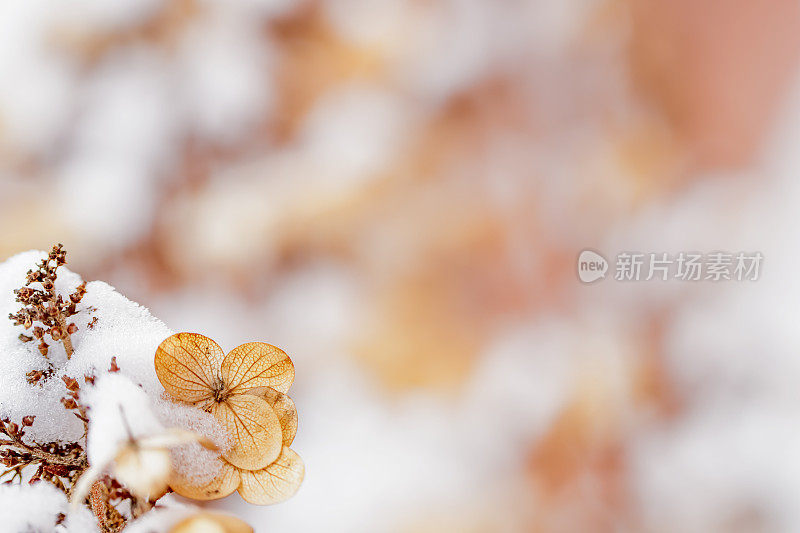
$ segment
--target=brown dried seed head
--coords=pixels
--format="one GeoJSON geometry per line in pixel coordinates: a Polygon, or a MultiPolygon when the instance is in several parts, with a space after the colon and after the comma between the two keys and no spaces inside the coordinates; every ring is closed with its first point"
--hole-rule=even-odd
{"type": "Polygon", "coordinates": [[[44,334],[44,330],[41,327],[37,326],[35,327],[34,327],[32,332],[34,337],[38,339],[41,339],[44,334]]]}
{"type": "Polygon", "coordinates": [[[112,372],[119,372],[120,368],[117,364],[116,357],[115,355],[114,357],[112,357],[109,371],[112,372]]]}
{"type": "Polygon", "coordinates": [[[78,331],[78,327],[73,323],[70,323],[67,329],[67,333],[71,335],[72,334],[76,333],[78,331]]]}
{"type": "Polygon", "coordinates": [[[34,421],[35,417],[34,415],[30,415],[23,417],[22,422],[23,426],[32,426],[34,421]]]}
{"type": "Polygon", "coordinates": [[[61,336],[62,336],[61,331],[59,327],[55,326],[55,327],[50,328],[48,332],[53,339],[54,340],[60,340],[61,336]]]}
{"type": "Polygon", "coordinates": [[[38,348],[41,354],[46,357],[48,353],[48,345],[43,342],[39,344],[38,348]]]}

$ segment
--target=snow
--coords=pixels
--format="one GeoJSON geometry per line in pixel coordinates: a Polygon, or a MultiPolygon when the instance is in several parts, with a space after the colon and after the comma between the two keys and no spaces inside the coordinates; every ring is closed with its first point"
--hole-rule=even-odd
{"type": "Polygon", "coordinates": [[[65,372],[74,376],[80,376],[95,369],[103,371],[108,369],[112,357],[116,356],[121,374],[129,377],[150,395],[157,396],[164,391],[157,378],[153,362],[156,349],[163,340],[174,332],[152,315],[147,309],[121,295],[112,287],[104,282],[96,281],[87,284],[87,291],[82,302],[83,307],[93,307],[98,310],[86,315],[87,322],[90,316],[99,318],[92,329],[85,327],[81,324],[75,344],[75,353],[65,368],[65,372]]]}
{"type": "Polygon", "coordinates": [[[87,456],[91,465],[101,465],[110,462],[116,455],[120,447],[132,439],[141,438],[161,432],[163,427],[151,407],[150,399],[143,389],[122,374],[108,374],[99,378],[84,397],[84,401],[90,410],[90,418],[87,456]]]}
{"type": "MultiPolygon", "coordinates": [[[[47,364],[33,342],[24,343],[17,337],[24,330],[8,321],[0,328],[0,362],[5,370],[0,388],[0,415],[18,421],[24,416],[35,415],[34,425],[26,431],[28,438],[38,442],[61,441],[78,441],[83,435],[83,424],[60,403],[67,390],[60,376],[75,378],[81,386],[81,403],[89,409],[88,458],[91,465],[102,465],[110,462],[129,439],[152,436],[172,427],[184,428],[208,437],[223,451],[228,445],[226,433],[212,416],[193,406],[175,404],[163,398],[165,393],[155,374],[153,359],[157,346],[173,332],[145,308],[127,299],[104,282],[96,281],[87,284],[86,293],[73,320],[79,329],[72,337],[74,352],[69,361],[60,344],[51,341],[50,357],[55,369],[54,376],[33,385],[27,383],[25,373],[35,369],[45,369],[47,364]],[[120,369],[116,374],[108,372],[114,356],[120,369]],[[94,387],[83,382],[86,375],[96,376],[94,387]],[[94,318],[98,318],[90,328],[88,324],[94,318]]],[[[27,271],[45,256],[44,252],[31,251],[19,254],[0,264],[0,312],[4,317],[19,309],[12,291],[24,282],[27,271]]],[[[202,448],[196,443],[173,449],[175,467],[193,479],[208,480],[220,469],[219,454],[202,448]]],[[[82,280],[65,267],[59,267],[56,291],[66,298],[82,280]]]]}
{"type": "Polygon", "coordinates": [[[70,509],[64,493],[47,483],[39,482],[32,485],[25,484],[19,485],[0,485],[0,522],[4,533],[22,533],[60,531],[66,533],[73,533],[96,531],[95,522],[90,512],[86,509],[74,510],[70,509]],[[66,514],[66,518],[60,526],[56,527],[57,518],[60,513],[66,514]]]}
{"type": "Polygon", "coordinates": [[[176,472],[184,478],[198,485],[205,484],[215,477],[222,467],[222,462],[218,457],[230,448],[231,443],[226,431],[212,415],[192,406],[164,400],[157,403],[155,407],[157,415],[165,427],[179,427],[209,438],[217,447],[219,451],[206,450],[197,442],[176,447],[171,450],[172,465],[176,472]]]}

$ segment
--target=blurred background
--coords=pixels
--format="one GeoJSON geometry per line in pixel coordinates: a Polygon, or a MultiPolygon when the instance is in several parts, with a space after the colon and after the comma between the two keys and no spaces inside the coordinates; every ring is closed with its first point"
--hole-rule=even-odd
{"type": "Polygon", "coordinates": [[[306,461],[306,481],[295,499],[273,508],[248,507],[236,494],[211,506],[237,512],[260,531],[397,532],[800,531],[800,299],[798,229],[800,154],[800,4],[793,0],[381,0],[5,0],[0,3],[0,260],[20,251],[65,242],[70,267],[89,279],[104,279],[177,330],[203,332],[228,350],[247,340],[264,340],[286,349],[298,368],[293,394],[301,415],[295,448],[306,461]],[[578,282],[576,255],[589,246],[612,260],[618,252],[759,251],[765,256],[756,282],[578,282]]]}

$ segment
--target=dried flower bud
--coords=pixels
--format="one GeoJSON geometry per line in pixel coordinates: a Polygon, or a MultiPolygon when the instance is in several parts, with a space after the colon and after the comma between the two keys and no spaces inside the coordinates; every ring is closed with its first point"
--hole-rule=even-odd
{"type": "Polygon", "coordinates": [[[48,349],[49,349],[47,344],[43,342],[41,342],[38,347],[39,350],[42,355],[46,357],[48,353],[48,349]]]}
{"type": "Polygon", "coordinates": [[[61,399],[61,403],[63,404],[66,409],[76,409],[78,406],[77,402],[72,398],[66,398],[66,397],[61,399]]]}
{"type": "Polygon", "coordinates": [[[79,385],[78,381],[73,378],[70,377],[65,375],[66,376],[62,376],[62,380],[63,380],[68,390],[72,391],[76,391],[79,390],[79,385]]]}
{"type": "Polygon", "coordinates": [[[42,283],[42,285],[45,290],[50,291],[54,288],[54,284],[53,281],[48,279],[42,283]]]}
{"type": "Polygon", "coordinates": [[[22,324],[25,329],[29,329],[32,325],[32,321],[30,317],[28,316],[27,315],[22,323],[22,324]]]}
{"type": "Polygon", "coordinates": [[[20,334],[18,338],[23,342],[29,342],[33,340],[33,337],[24,334],[20,334]]]}
{"type": "Polygon", "coordinates": [[[86,383],[92,385],[94,385],[95,380],[95,376],[86,374],[84,377],[85,384],[86,383]]]}
{"type": "Polygon", "coordinates": [[[29,371],[26,375],[28,384],[33,384],[38,383],[39,379],[40,381],[44,375],[43,371],[35,370],[30,372],[29,371]]]}
{"type": "Polygon", "coordinates": [[[34,422],[35,416],[33,415],[29,415],[22,418],[22,422],[23,426],[32,426],[34,422]]]}
{"type": "Polygon", "coordinates": [[[66,476],[70,473],[70,469],[67,465],[46,464],[43,470],[48,473],[53,475],[60,476],[66,476]]]}
{"type": "Polygon", "coordinates": [[[35,327],[34,327],[32,332],[34,337],[38,339],[41,339],[44,334],[44,330],[41,327],[37,326],[35,327]]]}
{"type": "Polygon", "coordinates": [[[6,431],[10,436],[14,436],[18,434],[19,428],[19,426],[15,423],[11,422],[11,423],[6,424],[6,431]]]}
{"type": "Polygon", "coordinates": [[[115,355],[114,357],[112,357],[109,371],[112,372],[119,372],[120,369],[117,364],[116,357],[115,355]]]}
{"type": "Polygon", "coordinates": [[[130,444],[121,449],[115,458],[114,476],[119,479],[130,492],[139,497],[147,499],[161,496],[167,490],[171,467],[170,451],[166,448],[143,448],[134,444],[130,444]]]}
{"type": "Polygon", "coordinates": [[[19,300],[26,300],[30,298],[33,294],[35,290],[29,287],[23,287],[15,291],[16,295],[17,294],[19,300]]]}
{"type": "Polygon", "coordinates": [[[62,335],[61,330],[59,327],[56,326],[49,329],[48,332],[53,339],[54,340],[60,340],[60,339],[62,335]]]}
{"type": "Polygon", "coordinates": [[[78,327],[73,323],[70,323],[67,329],[67,333],[71,335],[76,333],[78,331],[78,327]]]}

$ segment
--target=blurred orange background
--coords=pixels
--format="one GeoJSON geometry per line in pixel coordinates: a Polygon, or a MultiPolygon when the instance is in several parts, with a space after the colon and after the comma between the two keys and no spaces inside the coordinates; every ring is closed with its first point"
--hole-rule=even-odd
{"type": "Polygon", "coordinates": [[[247,340],[263,340],[283,347],[297,363],[296,398],[301,423],[295,447],[308,465],[305,484],[293,501],[273,508],[251,508],[235,495],[213,505],[244,515],[257,531],[790,531],[800,529],[800,433],[797,212],[798,186],[800,7],[795,1],[515,0],[120,0],[5,0],[0,15],[0,258],[63,241],[72,270],[112,284],[177,330],[203,332],[228,349],[247,340]],[[755,282],[578,282],[577,253],[588,247],[603,252],[762,251],[763,275],[755,282]]]}

